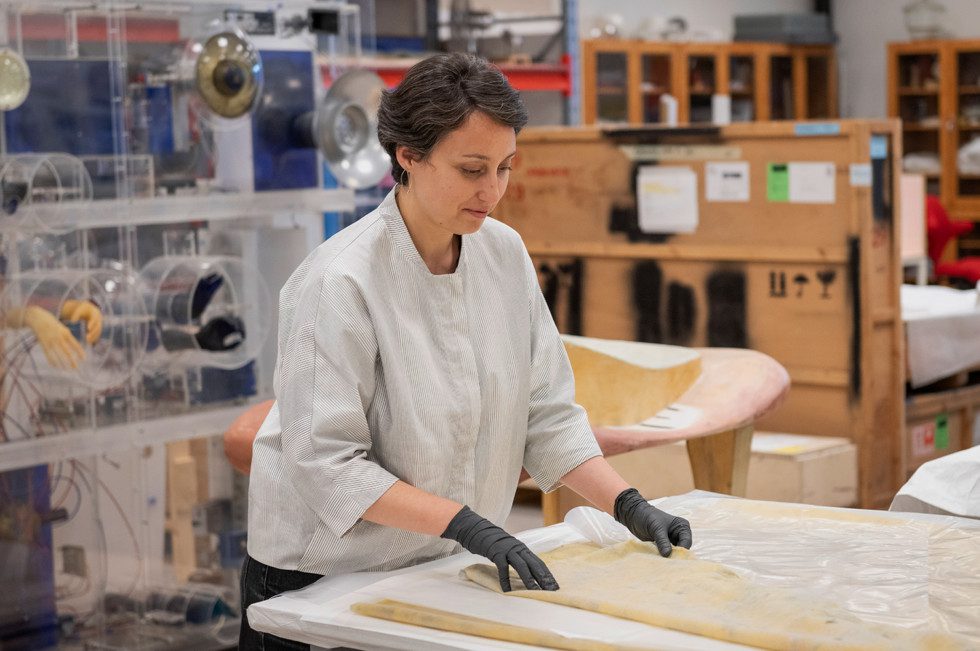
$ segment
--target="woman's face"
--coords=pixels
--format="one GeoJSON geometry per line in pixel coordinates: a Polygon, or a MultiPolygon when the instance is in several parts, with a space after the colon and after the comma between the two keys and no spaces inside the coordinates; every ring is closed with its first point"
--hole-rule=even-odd
{"type": "Polygon", "coordinates": [[[411,154],[402,146],[395,151],[400,163],[410,176],[407,190],[413,204],[430,225],[453,234],[462,235],[477,232],[487,216],[494,208],[506,190],[512,161],[516,151],[516,137],[513,128],[498,123],[480,111],[473,111],[461,126],[444,137],[433,149],[425,160],[413,160],[411,154]]]}

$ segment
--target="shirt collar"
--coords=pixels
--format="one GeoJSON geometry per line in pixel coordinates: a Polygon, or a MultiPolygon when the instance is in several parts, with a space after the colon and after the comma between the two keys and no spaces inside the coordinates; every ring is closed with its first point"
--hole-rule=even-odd
{"type": "MultiPolygon", "coordinates": [[[[436,277],[428,268],[417,249],[408,230],[397,204],[395,196],[397,184],[388,194],[379,206],[379,211],[384,222],[388,233],[396,249],[411,263],[422,270],[427,274],[436,277]]],[[[460,257],[455,271],[451,274],[441,274],[438,276],[446,276],[453,277],[459,275],[464,265],[467,236],[462,236],[460,257]]]]}

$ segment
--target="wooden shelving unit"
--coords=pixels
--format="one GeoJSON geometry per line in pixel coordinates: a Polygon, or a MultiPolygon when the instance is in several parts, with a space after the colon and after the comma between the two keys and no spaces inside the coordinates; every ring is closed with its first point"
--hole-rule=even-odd
{"type": "Polygon", "coordinates": [[[641,124],[661,122],[660,97],[666,92],[678,99],[678,122],[695,124],[711,122],[711,103],[713,94],[728,95],[731,99],[733,122],[782,119],[830,119],[838,116],[836,56],[833,46],[793,46],[770,43],[673,43],[615,39],[596,39],[582,41],[583,101],[583,123],[641,124]]]}
{"type": "MultiPolygon", "coordinates": [[[[962,148],[980,137],[980,40],[930,40],[889,43],[888,48],[888,114],[903,119],[903,148],[906,154],[932,155],[939,169],[927,175],[927,191],[938,196],[954,218],[980,221],[980,145],[973,165],[960,166],[959,157],[962,148]]],[[[961,244],[961,253],[977,254],[965,239],[961,244]]]]}

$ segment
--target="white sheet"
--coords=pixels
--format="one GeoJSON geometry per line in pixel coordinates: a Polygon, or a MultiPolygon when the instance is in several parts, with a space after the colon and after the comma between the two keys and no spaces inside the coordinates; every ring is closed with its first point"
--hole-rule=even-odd
{"type": "Polygon", "coordinates": [[[980,518],[980,445],[972,448],[944,456],[926,463],[919,467],[897,494],[890,507],[890,511],[903,511],[950,514],[963,517],[980,518]]]}
{"type": "MultiPolygon", "coordinates": [[[[963,558],[936,558],[930,551],[930,540],[943,536],[980,541],[980,525],[960,518],[878,512],[736,500],[697,491],[663,501],[662,507],[691,519],[695,534],[695,552],[702,558],[722,562],[754,580],[836,599],[845,609],[866,620],[902,626],[926,626],[974,635],[980,645],[980,631],[974,631],[976,617],[958,609],[980,601],[980,573],[962,570],[963,558]],[[942,600],[930,594],[929,577],[944,577],[942,600]]],[[[528,647],[388,622],[351,613],[349,607],[353,602],[383,598],[399,599],[482,618],[549,629],[566,635],[673,649],[745,649],[739,646],[555,605],[507,597],[477,587],[457,577],[462,566],[486,560],[469,554],[463,554],[398,572],[371,576],[356,575],[321,580],[308,588],[254,605],[247,611],[253,628],[323,646],[349,645],[364,649],[501,649],[517,651],[528,647]]],[[[608,545],[622,533],[605,513],[575,510],[563,524],[519,534],[532,549],[540,551],[585,538],[608,545]]],[[[970,562],[980,562],[979,547],[970,562]]]]}
{"type": "Polygon", "coordinates": [[[974,290],[960,290],[937,286],[903,285],[901,289],[902,316],[906,329],[909,375],[912,387],[920,387],[957,373],[980,366],[980,309],[977,305],[978,293],[974,290]]]}

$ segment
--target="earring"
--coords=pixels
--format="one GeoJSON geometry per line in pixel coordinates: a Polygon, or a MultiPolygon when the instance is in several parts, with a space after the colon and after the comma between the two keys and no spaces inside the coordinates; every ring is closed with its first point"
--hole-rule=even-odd
{"type": "Polygon", "coordinates": [[[406,186],[406,170],[402,169],[400,173],[399,180],[400,185],[405,186],[406,186]]]}

